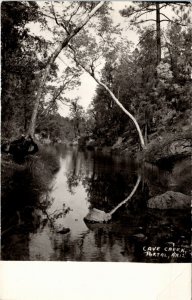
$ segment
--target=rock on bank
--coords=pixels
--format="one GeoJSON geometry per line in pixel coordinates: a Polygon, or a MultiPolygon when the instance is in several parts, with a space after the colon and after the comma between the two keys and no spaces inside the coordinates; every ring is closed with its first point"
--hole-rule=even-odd
{"type": "Polygon", "coordinates": [[[158,195],[149,199],[147,203],[148,208],[159,209],[186,209],[190,208],[191,202],[191,197],[187,195],[183,194],[179,192],[169,191],[168,191],[163,194],[159,195],[158,195]]]}

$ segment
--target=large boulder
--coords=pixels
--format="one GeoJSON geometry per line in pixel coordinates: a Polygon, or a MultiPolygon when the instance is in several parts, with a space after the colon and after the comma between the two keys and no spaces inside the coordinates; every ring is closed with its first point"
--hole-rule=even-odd
{"type": "Polygon", "coordinates": [[[172,155],[190,155],[191,153],[191,140],[184,139],[182,140],[174,141],[170,144],[169,149],[169,153],[172,155]]]}
{"type": "Polygon", "coordinates": [[[156,163],[165,160],[175,159],[176,160],[180,158],[183,158],[191,155],[191,140],[189,139],[179,139],[174,141],[173,141],[166,144],[162,148],[159,144],[159,151],[156,152],[154,156],[156,163]]]}
{"type": "Polygon", "coordinates": [[[148,208],[157,209],[185,209],[190,208],[191,202],[191,197],[187,195],[183,194],[179,192],[169,191],[168,191],[163,194],[159,195],[158,195],[149,199],[147,203],[148,208]]]}
{"type": "Polygon", "coordinates": [[[165,137],[162,140],[158,139],[154,140],[149,144],[147,149],[145,152],[145,161],[155,164],[161,167],[164,167],[168,169],[171,167],[172,168],[176,161],[182,160],[183,158],[190,157],[192,152],[192,142],[191,135],[185,137],[180,135],[180,136],[176,134],[171,136],[165,137]]]}

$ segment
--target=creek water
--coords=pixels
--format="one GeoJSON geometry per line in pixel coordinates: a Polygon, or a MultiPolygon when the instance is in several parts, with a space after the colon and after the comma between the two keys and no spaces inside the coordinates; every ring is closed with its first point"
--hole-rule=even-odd
{"type": "MultiPolygon", "coordinates": [[[[104,261],[127,262],[190,262],[190,211],[168,210],[170,211],[147,209],[147,200],[151,197],[169,190],[185,192],[183,183],[174,179],[169,171],[161,171],[157,168],[138,166],[130,159],[125,156],[114,155],[97,151],[81,151],[74,147],[66,147],[60,144],[56,148],[60,163],[60,169],[54,176],[46,193],[42,194],[39,203],[46,200],[47,206],[42,207],[38,205],[30,212],[30,208],[22,209],[20,216],[17,209],[19,226],[14,230],[6,233],[2,243],[2,259],[7,260],[76,261],[104,261]],[[137,180],[139,174],[142,178],[139,187],[130,201],[117,210],[108,224],[93,224],[87,223],[83,220],[91,208],[96,208],[108,212],[129,195],[137,180]],[[22,223],[22,214],[33,221],[27,225],[22,223]],[[69,228],[69,232],[61,234],[62,228],[69,228]]],[[[12,201],[16,201],[28,186],[22,183],[27,179],[19,175],[14,180],[12,195],[12,201]],[[18,194],[18,185],[21,187],[18,194]]],[[[33,197],[35,191],[31,190],[26,197],[33,197]]]]}

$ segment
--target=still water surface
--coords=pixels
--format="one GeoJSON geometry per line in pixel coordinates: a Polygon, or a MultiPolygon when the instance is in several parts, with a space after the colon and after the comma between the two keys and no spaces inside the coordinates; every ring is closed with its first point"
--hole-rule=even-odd
{"type": "Polygon", "coordinates": [[[169,172],[139,167],[131,160],[123,156],[113,155],[106,153],[90,151],[81,151],[73,147],[68,148],[61,145],[56,148],[60,161],[60,169],[55,175],[46,194],[43,195],[39,201],[47,199],[49,205],[43,209],[38,206],[33,213],[34,222],[38,224],[35,229],[25,227],[23,232],[18,231],[9,236],[2,249],[2,258],[9,260],[29,260],[82,261],[161,262],[189,262],[190,228],[190,213],[179,211],[159,211],[147,209],[146,202],[150,197],[168,190],[167,186],[172,184],[172,190],[180,191],[180,186],[173,185],[169,172]],[[84,219],[90,209],[94,207],[108,212],[129,195],[137,180],[138,173],[142,175],[142,180],[135,194],[128,204],[123,205],[113,216],[110,224],[85,224],[84,219]],[[160,249],[151,252],[154,256],[149,255],[146,250],[152,247],[159,247],[160,249]],[[69,228],[70,232],[63,234],[58,232],[64,228],[69,228]],[[174,247],[178,247],[177,256],[173,255],[174,247]]]}
{"type": "MultiPolygon", "coordinates": [[[[112,157],[108,154],[96,153],[89,151],[85,152],[79,151],[75,148],[63,149],[60,158],[60,169],[53,180],[52,189],[49,195],[54,200],[47,212],[50,216],[57,210],[62,212],[63,206],[71,210],[63,217],[57,219],[54,223],[55,230],[50,231],[49,224],[41,231],[35,234],[31,234],[29,246],[31,260],[41,259],[44,260],[65,260],[96,261],[100,260],[109,261],[127,261],[130,259],[121,253],[124,241],[121,235],[113,234],[112,224],[92,225],[85,224],[84,219],[93,203],[99,208],[106,209],[113,205],[113,198],[121,195],[119,202],[123,199],[122,195],[129,191],[129,186],[126,190],[126,169],[123,161],[119,156],[112,157]],[[63,235],[54,232],[64,227],[70,229],[70,233],[63,235]]],[[[130,163],[129,171],[135,177],[135,169],[131,169],[130,163]]],[[[115,205],[119,200],[115,201],[115,205]]]]}

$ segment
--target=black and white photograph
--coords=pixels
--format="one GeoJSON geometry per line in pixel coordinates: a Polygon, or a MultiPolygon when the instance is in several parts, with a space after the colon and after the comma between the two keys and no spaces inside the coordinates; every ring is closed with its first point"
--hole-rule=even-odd
{"type": "Polygon", "coordinates": [[[1,261],[118,262],[154,264],[191,263],[191,182],[192,116],[191,112],[192,84],[192,8],[191,2],[127,1],[2,1],[1,6],[1,255],[1,261]]]}

